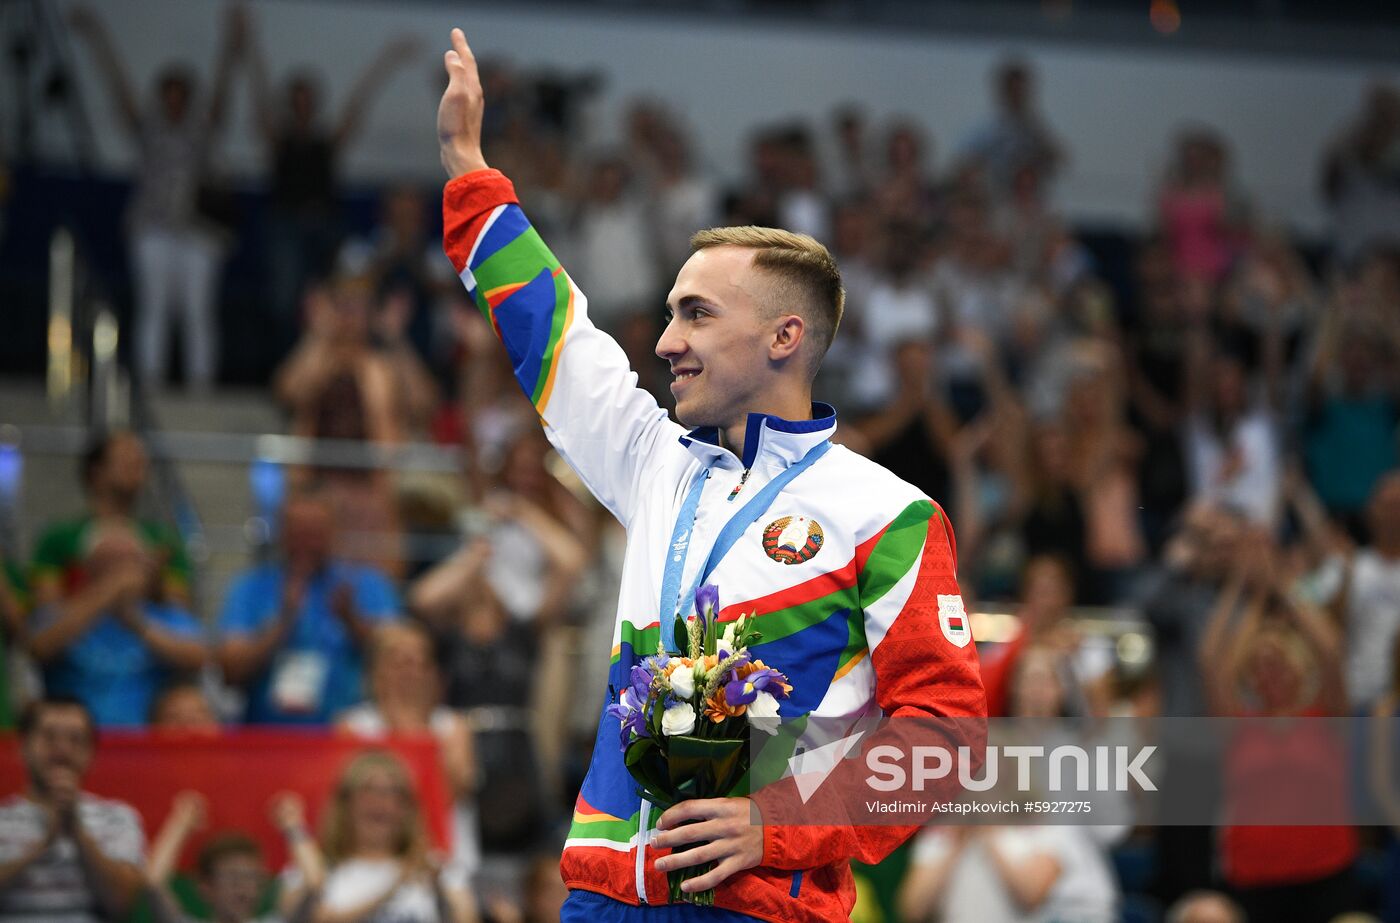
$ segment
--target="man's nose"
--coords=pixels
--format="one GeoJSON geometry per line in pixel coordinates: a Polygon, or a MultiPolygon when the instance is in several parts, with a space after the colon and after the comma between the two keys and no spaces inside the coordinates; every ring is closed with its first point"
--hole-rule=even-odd
{"type": "Polygon", "coordinates": [[[657,356],[663,359],[670,359],[684,353],[686,348],[684,339],[679,332],[674,318],[667,325],[663,331],[656,345],[655,352],[657,356]]]}

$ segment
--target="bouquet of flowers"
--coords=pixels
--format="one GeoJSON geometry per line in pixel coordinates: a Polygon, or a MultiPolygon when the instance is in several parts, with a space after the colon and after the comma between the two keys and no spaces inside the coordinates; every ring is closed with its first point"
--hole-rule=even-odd
{"type": "MultiPolygon", "coordinates": [[[[632,668],[629,685],[607,711],[621,722],[621,743],[627,767],[648,800],[664,809],[684,800],[742,795],[741,787],[749,768],[748,730],[753,726],[771,735],[778,733],[779,702],[792,692],[786,676],[751,657],[747,649],[762,638],[752,626],[752,615],[741,616],[721,629],[717,620],[718,588],[708,584],[696,591],[694,616],[675,622],[675,650],[687,652],[685,656],[670,655],[659,642],[657,652],[632,668]]],[[[682,892],[681,882],[709,871],[713,862],[668,872],[671,900],[712,906],[715,891],[682,892]]]]}

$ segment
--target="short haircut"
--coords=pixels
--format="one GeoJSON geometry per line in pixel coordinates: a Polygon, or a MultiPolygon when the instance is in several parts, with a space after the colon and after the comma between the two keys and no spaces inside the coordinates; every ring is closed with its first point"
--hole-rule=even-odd
{"type": "Polygon", "coordinates": [[[168,703],[178,695],[187,692],[192,692],[207,702],[203,691],[198,682],[191,678],[177,678],[160,689],[148,709],[147,720],[148,725],[155,726],[159,724],[163,712],[168,703]]]}
{"type": "Polygon", "coordinates": [[[120,438],[128,434],[123,430],[97,432],[85,446],[80,458],[80,481],[85,489],[90,488],[98,471],[106,462],[111,445],[120,438]]]}
{"type": "Polygon", "coordinates": [[[753,226],[710,228],[697,232],[691,239],[691,247],[695,252],[719,246],[732,246],[754,250],[753,266],[764,270],[777,281],[779,298],[787,303],[780,305],[780,311],[800,314],[808,324],[808,331],[815,347],[811,371],[813,375],[833,340],[844,312],[845,293],[837,263],[826,247],[810,236],[784,230],[753,226]]]}
{"type": "Polygon", "coordinates": [[[220,863],[231,857],[249,857],[261,862],[263,858],[263,852],[258,842],[246,834],[231,832],[215,836],[204,845],[197,855],[196,870],[200,880],[209,881],[220,863]]]}
{"type": "Polygon", "coordinates": [[[21,740],[27,739],[37,727],[44,711],[54,709],[75,709],[81,712],[86,725],[90,742],[95,742],[97,735],[97,727],[95,719],[89,707],[81,700],[72,696],[61,694],[54,694],[41,699],[33,700],[26,704],[19,714],[16,726],[17,733],[21,740]]]}

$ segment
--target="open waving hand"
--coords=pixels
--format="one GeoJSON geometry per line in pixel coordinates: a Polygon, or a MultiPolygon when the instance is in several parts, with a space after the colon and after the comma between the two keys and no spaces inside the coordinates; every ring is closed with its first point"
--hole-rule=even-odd
{"type": "Polygon", "coordinates": [[[461,29],[454,28],[451,33],[452,48],[444,54],[444,64],[449,80],[440,103],[437,120],[441,159],[449,176],[453,178],[487,167],[481,148],[481,130],[484,107],[484,97],[476,60],[461,29]]]}

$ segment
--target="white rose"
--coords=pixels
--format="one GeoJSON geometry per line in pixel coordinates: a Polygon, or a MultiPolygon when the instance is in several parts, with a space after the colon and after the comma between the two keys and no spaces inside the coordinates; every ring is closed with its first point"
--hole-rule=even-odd
{"type": "Polygon", "coordinates": [[[694,729],[696,723],[694,707],[688,703],[681,703],[664,711],[661,723],[662,733],[667,736],[672,736],[688,734],[694,729]]]}
{"type": "Polygon", "coordinates": [[[670,683],[673,694],[678,698],[689,700],[694,694],[695,690],[694,671],[692,667],[682,665],[670,674],[670,683]]]}
{"type": "Polygon", "coordinates": [[[736,635],[737,622],[731,622],[722,631],[720,637],[720,646],[731,653],[736,653],[735,639],[736,635]]]}
{"type": "Polygon", "coordinates": [[[756,693],[755,700],[747,705],[746,714],[749,724],[771,735],[776,735],[778,731],[779,720],[779,706],[777,701],[771,694],[761,691],[756,693]]]}

